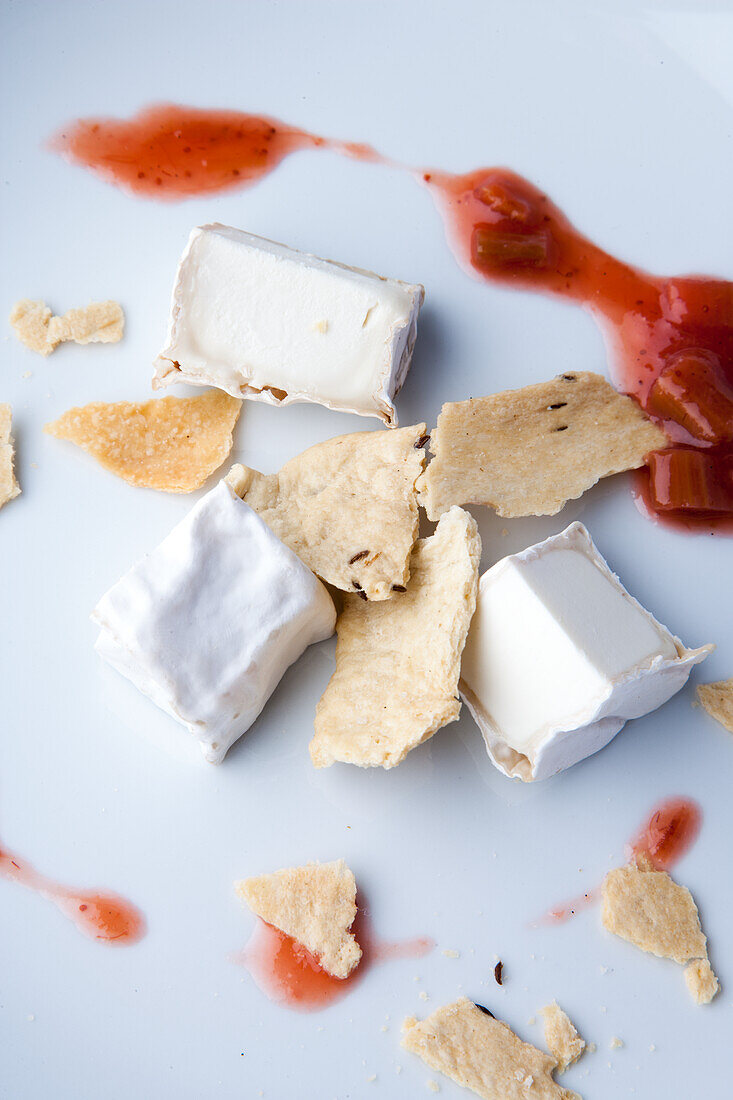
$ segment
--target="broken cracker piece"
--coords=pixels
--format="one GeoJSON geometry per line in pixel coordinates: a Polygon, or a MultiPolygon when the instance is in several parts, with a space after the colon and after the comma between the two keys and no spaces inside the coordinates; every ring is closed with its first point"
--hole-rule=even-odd
{"type": "Polygon", "coordinates": [[[667,439],[631,398],[618,393],[603,377],[592,372],[566,373],[548,382],[443,406],[431,442],[432,460],[418,482],[420,501],[431,519],[436,519],[452,505],[478,504],[490,506],[502,517],[557,514],[568,500],[577,498],[602,477],[643,466],[646,453],[667,446],[667,439]]]}
{"type": "Polygon", "coordinates": [[[354,876],[342,859],[325,864],[311,863],[301,867],[284,869],[235,883],[237,893],[257,916],[294,939],[315,956],[325,971],[338,978],[345,979],[360,962],[362,951],[350,929],[356,915],[356,885],[354,876]]]}
{"type": "Polygon", "coordinates": [[[418,533],[418,510],[415,483],[425,464],[424,423],[388,432],[381,431],[353,433],[317,444],[285,464],[278,474],[265,475],[243,466],[235,466],[227,479],[235,492],[263,518],[277,536],[321,578],[344,592],[363,592],[369,600],[385,600],[408,584],[410,555],[418,533]]]}
{"type": "Polygon", "coordinates": [[[211,390],[201,396],[186,398],[168,397],[143,403],[120,402],[111,404],[97,403],[71,409],[56,421],[45,426],[44,430],[50,435],[73,442],[97,459],[106,469],[134,485],[172,492],[189,492],[197,488],[224,462],[232,447],[232,434],[242,402],[218,390],[211,390]]]}
{"type": "Polygon", "coordinates": [[[51,309],[43,302],[24,299],[15,304],[10,316],[10,322],[21,342],[34,351],[47,356],[62,342],[72,341],[80,344],[117,342],[122,338],[124,327],[124,315],[120,304],[111,300],[90,304],[86,307],[72,309],[60,316],[53,316],[51,309]]]}
{"type": "Polygon", "coordinates": [[[455,1002],[441,1008],[421,1022],[411,1017],[404,1021],[402,1047],[416,1054],[432,1069],[439,1071],[486,1100],[566,1100],[579,1100],[577,1094],[558,1085],[552,1078],[554,1063],[551,1057],[530,1044],[524,1042],[504,1023],[494,1018],[463,996],[455,1002]]]}
{"type": "Polygon", "coordinates": [[[579,1058],[586,1048],[586,1044],[567,1015],[554,1000],[541,1010],[544,1022],[544,1032],[545,1042],[556,1063],[557,1073],[562,1073],[579,1058]]]}
{"type": "Polygon", "coordinates": [[[474,518],[461,509],[455,508],[442,517],[433,536],[417,541],[410,563],[411,576],[407,590],[386,602],[368,603],[355,596],[346,596],[337,624],[336,668],[316,709],[315,735],[309,748],[315,767],[327,767],[337,761],[390,768],[400,763],[407,753],[459,716],[458,677],[468,628],[475,609],[481,544],[474,518]]]}
{"type": "Polygon", "coordinates": [[[707,959],[697,959],[687,965],[684,972],[685,981],[692,997],[700,1005],[710,1003],[719,990],[719,982],[707,959]]]}
{"type": "MultiPolygon", "coordinates": [[[[650,862],[643,859],[608,873],[602,886],[602,921],[605,928],[643,950],[659,957],[671,959],[682,965],[699,962],[708,964],[707,940],[702,930],[696,905],[689,890],[673,881],[668,872],[653,870],[650,862]]],[[[696,985],[698,981],[709,989],[713,980],[717,981],[712,973],[706,978],[703,966],[698,974],[692,973],[685,978],[691,991],[697,998],[696,985]]]]}
{"type": "Polygon", "coordinates": [[[706,684],[697,685],[697,696],[701,704],[708,713],[728,731],[733,732],[733,678],[727,680],[706,684]]]}
{"type": "Polygon", "coordinates": [[[20,494],[21,491],[14,473],[14,454],[13,441],[11,433],[11,406],[7,404],[0,404],[0,508],[20,494]]]}

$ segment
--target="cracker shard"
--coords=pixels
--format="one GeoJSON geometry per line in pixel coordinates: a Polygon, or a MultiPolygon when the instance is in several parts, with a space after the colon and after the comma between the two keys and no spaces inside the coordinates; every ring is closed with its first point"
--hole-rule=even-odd
{"type": "Polygon", "coordinates": [[[702,930],[696,905],[689,890],[673,881],[668,873],[651,869],[651,865],[644,859],[611,871],[604,880],[602,892],[602,921],[606,929],[647,952],[663,958],[671,959],[682,965],[701,964],[686,975],[688,987],[699,1003],[706,1003],[703,998],[710,992],[709,1001],[717,990],[717,981],[709,965],[706,938],[702,930]]]}
{"type": "Polygon", "coordinates": [[[197,488],[223,463],[232,448],[232,434],[241,406],[240,401],[218,390],[212,390],[200,396],[189,398],[168,397],[143,403],[95,403],[71,409],[43,429],[50,435],[73,442],[97,459],[104,468],[134,485],[171,492],[189,492],[197,488]]]}
{"type": "Polygon", "coordinates": [[[582,372],[560,375],[552,381],[443,406],[431,443],[433,458],[418,483],[420,501],[431,519],[437,519],[451,505],[477,504],[490,506],[502,517],[557,514],[567,501],[579,497],[602,477],[643,466],[646,453],[667,446],[666,435],[650,421],[632,399],[616,392],[601,375],[582,372]]]}
{"type": "Polygon", "coordinates": [[[345,979],[360,961],[362,950],[350,930],[356,915],[356,885],[354,876],[342,859],[325,864],[311,863],[301,867],[289,868],[247,879],[234,885],[237,893],[257,916],[294,939],[317,957],[324,970],[338,978],[345,979]]]}
{"type": "Polygon", "coordinates": [[[543,1017],[545,1042],[556,1063],[557,1072],[562,1073],[581,1056],[587,1045],[567,1015],[555,1001],[541,1009],[543,1017]]]}
{"type": "Polygon", "coordinates": [[[124,314],[118,302],[110,300],[91,304],[85,307],[72,309],[60,316],[53,316],[51,309],[43,302],[24,299],[16,303],[10,315],[10,322],[21,342],[34,351],[47,357],[62,342],[72,341],[81,344],[118,342],[122,337],[124,329],[124,314]]]}
{"type": "Polygon", "coordinates": [[[723,681],[698,685],[697,690],[697,695],[700,703],[709,714],[729,731],[733,733],[733,678],[723,681]]]}
{"type": "Polygon", "coordinates": [[[388,432],[381,431],[352,433],[317,444],[285,464],[278,474],[266,475],[244,466],[234,467],[228,480],[236,492],[264,519],[276,535],[322,579],[346,592],[362,591],[370,601],[390,599],[396,586],[405,587],[409,580],[409,558],[418,533],[418,510],[415,483],[425,464],[424,423],[388,432]]]}
{"type": "Polygon", "coordinates": [[[14,454],[13,441],[11,433],[11,406],[7,404],[0,404],[0,507],[19,495],[21,491],[14,473],[14,454]]]}
{"type": "Polygon", "coordinates": [[[690,993],[697,1004],[705,1004],[710,1003],[719,990],[719,982],[707,959],[698,959],[688,964],[684,972],[685,980],[690,993]]]}
{"type": "Polygon", "coordinates": [[[558,1085],[553,1079],[554,1061],[550,1056],[520,1039],[507,1025],[483,1012],[472,1002],[465,997],[439,1009],[423,1021],[407,1018],[403,1025],[402,1047],[420,1056],[429,1067],[442,1073],[486,1100],[548,1100],[580,1100],[577,1094],[558,1085]]]}
{"type": "Polygon", "coordinates": [[[474,518],[456,507],[442,517],[433,536],[417,542],[410,562],[411,578],[407,590],[387,602],[368,603],[355,596],[344,596],[344,606],[337,622],[336,669],[316,709],[315,735],[309,748],[315,767],[326,767],[337,761],[390,768],[400,763],[411,750],[431,737],[436,731],[459,716],[458,682],[461,657],[470,621],[475,609],[481,544],[474,518]]]}

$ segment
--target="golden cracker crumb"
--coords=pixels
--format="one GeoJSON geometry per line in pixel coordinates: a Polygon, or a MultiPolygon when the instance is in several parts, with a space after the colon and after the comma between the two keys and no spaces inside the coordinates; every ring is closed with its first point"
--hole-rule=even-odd
{"type": "Polygon", "coordinates": [[[689,991],[696,1003],[700,1005],[710,1003],[719,990],[719,982],[707,959],[698,959],[688,964],[684,972],[685,980],[689,991]]]}
{"type": "Polygon", "coordinates": [[[19,495],[21,491],[14,472],[14,449],[11,428],[12,415],[11,406],[7,404],[0,404],[0,508],[19,495]]]}
{"type": "Polygon", "coordinates": [[[168,397],[143,403],[120,402],[111,404],[97,403],[71,409],[43,429],[50,435],[73,442],[97,459],[104,468],[134,485],[170,492],[189,492],[199,487],[225,460],[232,447],[232,434],[242,402],[218,390],[211,390],[200,396],[187,398],[168,397]]]}
{"type": "Polygon", "coordinates": [[[697,696],[700,703],[709,714],[729,731],[733,733],[733,678],[726,680],[697,686],[697,696]]]}
{"type": "Polygon", "coordinates": [[[70,310],[61,316],[55,316],[44,302],[24,299],[16,303],[10,315],[10,322],[21,342],[34,351],[47,356],[62,342],[71,341],[81,344],[118,342],[122,337],[124,329],[124,315],[120,304],[110,300],[70,310]]]}
{"type": "Polygon", "coordinates": [[[541,1010],[544,1022],[544,1030],[545,1042],[556,1063],[557,1070],[560,1074],[581,1057],[586,1044],[567,1015],[554,1000],[541,1010]]]}

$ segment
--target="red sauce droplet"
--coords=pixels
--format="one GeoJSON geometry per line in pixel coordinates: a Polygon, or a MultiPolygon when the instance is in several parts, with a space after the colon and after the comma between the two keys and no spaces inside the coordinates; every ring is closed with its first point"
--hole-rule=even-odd
{"type": "Polygon", "coordinates": [[[526,180],[507,169],[489,168],[458,176],[435,172],[421,176],[436,198],[459,259],[475,276],[529,290],[548,292],[576,302],[591,312],[604,333],[617,383],[662,426],[672,441],[670,448],[652,453],[638,480],[639,491],[648,512],[687,530],[733,530],[733,282],[701,277],[663,278],[649,275],[609,255],[578,232],[548,197],[526,180]]]}
{"type": "MultiPolygon", "coordinates": [[[[698,835],[702,824],[702,810],[694,800],[683,797],[673,797],[660,802],[651,812],[643,827],[626,847],[626,855],[629,860],[642,855],[648,857],[656,869],[668,871],[691,847],[698,835]]],[[[570,901],[549,910],[537,924],[561,923],[571,918],[579,911],[595,903],[601,897],[601,889],[597,887],[570,901]]]]}
{"type": "Polygon", "coordinates": [[[400,958],[419,958],[431,951],[435,942],[426,936],[398,942],[379,941],[374,937],[366,910],[360,909],[353,930],[362,950],[362,958],[356,969],[345,979],[336,978],[324,970],[315,956],[291,937],[258,918],[253,935],[244,950],[234,957],[235,961],[245,966],[262,992],[275,1002],[300,1011],[312,1011],[322,1009],[346,995],[372,965],[400,958]]]}
{"type": "Polygon", "coordinates": [[[640,831],[630,843],[628,849],[630,857],[642,855],[647,856],[657,870],[669,870],[690,848],[698,836],[702,821],[701,807],[691,799],[682,797],[674,797],[661,802],[652,812],[640,831]]]}
{"type": "Polygon", "coordinates": [[[51,147],[73,163],[92,169],[108,181],[144,197],[173,200],[228,190],[250,184],[271,171],[289,154],[298,150],[325,144],[324,139],[265,117],[224,110],[205,110],[173,105],[156,105],[144,109],[130,119],[82,119],[65,128],[51,140],[51,147]]]}
{"type": "Polygon", "coordinates": [[[52,901],[76,926],[80,932],[95,940],[112,944],[133,944],[144,936],[146,929],[145,921],[141,912],[127,900],[111,893],[78,892],[62,886],[40,874],[26,862],[17,857],[0,850],[0,876],[15,881],[52,901]]]}

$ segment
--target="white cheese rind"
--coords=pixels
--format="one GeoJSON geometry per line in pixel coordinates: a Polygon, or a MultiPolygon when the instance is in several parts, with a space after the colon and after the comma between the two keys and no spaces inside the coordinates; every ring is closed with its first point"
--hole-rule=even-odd
{"type": "Polygon", "coordinates": [[[476,610],[463,657],[460,692],[480,728],[493,763],[507,775],[527,781],[550,777],[603,748],[629,720],[656,709],[684,686],[692,668],[714,648],[709,645],[691,651],[637,602],[609,569],[582,524],[574,523],[561,533],[518,554],[503,559],[481,576],[476,610]]]}
{"type": "Polygon", "coordinates": [[[177,382],[216,386],[237,397],[259,400],[277,405],[303,401],[319,403],[336,410],[378,417],[391,426],[398,424],[393,400],[407,374],[415,341],[418,312],[424,297],[424,288],[309,255],[234,228],[213,224],[194,228],[181,259],[174,287],[166,345],[154,362],[154,388],[177,382]]]}
{"type": "Polygon", "coordinates": [[[331,636],[335,626],[335,608],[326,588],[223,481],[203,497],[153,552],[139,562],[101,598],[91,617],[101,628],[96,647],[100,655],[197,737],[204,757],[213,764],[221,761],[230,747],[253,723],[287,668],[299,657],[308,645],[331,636]]]}

